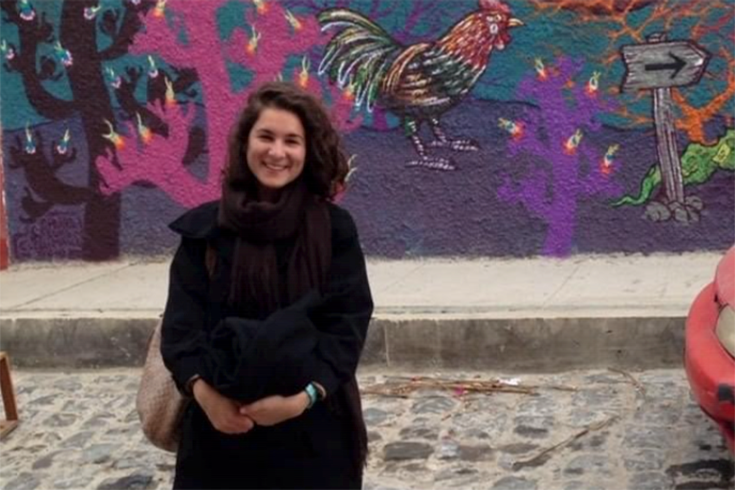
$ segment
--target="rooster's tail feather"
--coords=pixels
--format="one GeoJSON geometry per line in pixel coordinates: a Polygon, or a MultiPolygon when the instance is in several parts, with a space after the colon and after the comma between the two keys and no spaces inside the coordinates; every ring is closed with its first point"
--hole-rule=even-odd
{"type": "Polygon", "coordinates": [[[318,14],[317,18],[321,26],[323,31],[333,27],[356,27],[382,38],[390,38],[389,34],[378,25],[360,13],[347,9],[336,8],[338,9],[329,9],[318,14]]]}
{"type": "Polygon", "coordinates": [[[318,17],[323,31],[333,27],[342,29],[328,43],[318,70],[319,76],[327,73],[330,79],[337,82],[342,89],[350,85],[355,94],[355,106],[360,107],[364,102],[371,111],[378,96],[380,85],[393,59],[404,48],[389,36],[380,26],[358,13],[345,9],[332,9],[320,13],[318,17]]]}

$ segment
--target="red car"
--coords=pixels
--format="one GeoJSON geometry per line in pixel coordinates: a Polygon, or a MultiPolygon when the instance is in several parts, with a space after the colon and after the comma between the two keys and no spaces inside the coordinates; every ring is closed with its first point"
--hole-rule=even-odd
{"type": "Polygon", "coordinates": [[[732,247],[721,260],[717,268],[714,281],[705,287],[699,294],[692,305],[686,321],[685,356],[685,368],[692,391],[703,411],[719,425],[731,452],[735,453],[735,247],[732,247]]]}

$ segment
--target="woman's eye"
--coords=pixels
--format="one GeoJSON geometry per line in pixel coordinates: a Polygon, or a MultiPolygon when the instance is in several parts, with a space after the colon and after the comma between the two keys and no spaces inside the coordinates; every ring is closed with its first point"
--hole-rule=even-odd
{"type": "Polygon", "coordinates": [[[490,30],[491,34],[497,34],[498,32],[498,28],[497,24],[491,24],[490,26],[490,30]]]}

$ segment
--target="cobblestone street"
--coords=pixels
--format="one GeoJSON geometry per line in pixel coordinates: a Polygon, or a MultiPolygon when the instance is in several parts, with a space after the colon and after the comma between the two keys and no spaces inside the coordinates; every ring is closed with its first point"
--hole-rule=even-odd
{"type": "MultiPolygon", "coordinates": [[[[512,375],[464,371],[414,374],[435,378],[481,380],[517,378],[521,386],[537,387],[534,394],[477,393],[427,388],[403,396],[387,392],[385,383],[408,384],[411,377],[399,378],[385,371],[369,370],[360,373],[371,451],[365,484],[366,489],[435,489],[456,488],[506,490],[596,490],[718,489],[733,488],[733,463],[717,430],[692,402],[683,370],[661,370],[629,373],[601,370],[542,375],[512,375]],[[562,446],[542,454],[545,450],[566,441],[562,446]],[[590,431],[573,439],[588,427],[590,431]]],[[[170,489],[174,456],[151,447],[140,432],[134,405],[139,371],[132,368],[91,372],[13,371],[22,424],[1,443],[0,487],[5,490],[64,489],[170,489]]]]}

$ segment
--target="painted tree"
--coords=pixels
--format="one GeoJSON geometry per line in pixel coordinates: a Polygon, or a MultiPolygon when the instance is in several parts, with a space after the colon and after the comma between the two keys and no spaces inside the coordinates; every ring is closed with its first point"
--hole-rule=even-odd
{"type": "MultiPolygon", "coordinates": [[[[58,30],[49,22],[45,13],[28,0],[1,0],[3,22],[17,27],[17,44],[3,41],[0,47],[5,59],[5,69],[20,76],[28,100],[38,114],[49,121],[59,121],[76,117],[80,120],[86,140],[88,161],[79,162],[72,143],[67,137],[46,146],[40,132],[27,129],[24,140],[19,138],[10,153],[10,169],[23,169],[28,183],[22,203],[26,221],[35,221],[57,205],[84,205],[83,258],[87,260],[106,260],[119,256],[118,230],[120,219],[120,195],[103,195],[97,191],[103,179],[93,162],[108,151],[112,143],[102,137],[106,130],[104,121],[116,119],[105,75],[105,65],[125,55],[134,35],[140,26],[139,15],[151,8],[151,1],[127,1],[118,9],[101,9],[97,0],[67,0],[62,3],[58,30]],[[81,165],[88,169],[88,186],[70,185],[57,175],[61,167],[72,164],[81,165]],[[53,94],[47,87],[54,83],[68,83],[70,98],[64,99],[53,94]],[[99,49],[98,35],[108,37],[107,48],[99,49]],[[46,55],[50,47],[53,55],[46,55]]],[[[38,1],[38,7],[49,6],[38,1]]]]}
{"type": "Polygon", "coordinates": [[[603,153],[589,142],[589,136],[602,128],[598,116],[612,107],[602,95],[599,85],[599,73],[592,72],[585,84],[575,82],[584,72],[583,64],[574,62],[568,58],[561,58],[555,66],[547,67],[538,59],[536,74],[524,79],[518,87],[517,97],[534,105],[526,109],[521,119],[516,121],[500,120],[500,124],[511,136],[508,146],[510,156],[523,156],[529,167],[518,183],[508,174],[498,191],[498,196],[506,202],[523,204],[528,211],[540,218],[549,226],[542,253],[546,255],[563,256],[570,253],[573,242],[578,200],[599,194],[608,195],[616,192],[618,186],[610,179],[616,168],[613,159],[618,147],[614,144],[603,153]]]}
{"type": "MultiPolygon", "coordinates": [[[[297,16],[277,2],[256,1],[243,11],[245,16],[241,25],[232,32],[228,39],[221,39],[217,26],[218,12],[226,2],[222,1],[193,2],[185,0],[169,0],[164,6],[171,16],[150,15],[145,18],[145,31],[137,36],[131,53],[141,55],[155,55],[176,66],[183,66],[197,74],[202,95],[206,124],[206,147],[208,151],[208,170],[204,179],[197,178],[183,163],[191,140],[190,130],[195,110],[192,104],[181,103],[174,90],[169,90],[165,97],[149,100],[148,111],[168,124],[168,136],[150,134],[145,122],[132,121],[123,128],[114,128],[114,137],[118,143],[115,152],[97,158],[97,167],[106,182],[102,190],[107,196],[119,193],[129,186],[139,184],[153,185],[161,189],[181,206],[191,207],[219,196],[221,172],[226,159],[228,133],[251,90],[264,82],[279,79],[291,80],[319,96],[330,95],[333,119],[343,131],[359,128],[360,118],[351,118],[353,97],[337,89],[324,94],[322,86],[310,69],[312,63],[309,53],[312,48],[322,42],[320,30],[313,16],[297,16]],[[235,64],[245,68],[253,75],[245,91],[230,91],[228,65],[235,64]],[[300,64],[287,73],[289,59],[300,58],[300,64]],[[182,30],[190,41],[186,43],[180,41],[182,30]]],[[[156,70],[147,72],[149,82],[165,75],[156,70]]]]}
{"type": "Polygon", "coordinates": [[[1,0],[5,22],[16,25],[18,42],[0,41],[0,51],[5,57],[5,69],[20,76],[29,103],[40,116],[53,122],[79,118],[83,130],[51,142],[39,131],[30,129],[11,146],[9,168],[23,171],[28,185],[22,200],[23,221],[31,224],[58,206],[84,206],[82,259],[103,260],[118,257],[122,191],[131,185],[158,186],[179,204],[189,207],[217,196],[225,156],[227,133],[251,88],[263,82],[280,78],[295,81],[305,88],[330,99],[333,116],[344,131],[360,126],[361,117],[351,118],[353,99],[349,93],[328,89],[326,94],[310,68],[322,35],[312,15],[294,15],[279,3],[259,0],[239,2],[243,17],[239,27],[223,40],[218,25],[219,10],[232,2],[221,0],[198,2],[174,0],[122,0],[114,6],[100,4],[99,0],[67,0],[61,3],[58,25],[42,10],[52,6],[41,1],[35,6],[27,0],[1,0]],[[72,183],[61,178],[58,171],[69,164],[87,168],[87,183],[72,183]],[[234,91],[228,66],[239,65],[252,76],[245,91],[234,91]],[[194,177],[189,164],[206,151],[208,170],[205,179],[194,177]],[[55,83],[69,86],[70,97],[63,99],[47,88],[55,83]],[[198,103],[203,103],[204,123],[195,123],[198,103]],[[88,158],[80,158],[75,146],[86,147],[88,158]]]}

